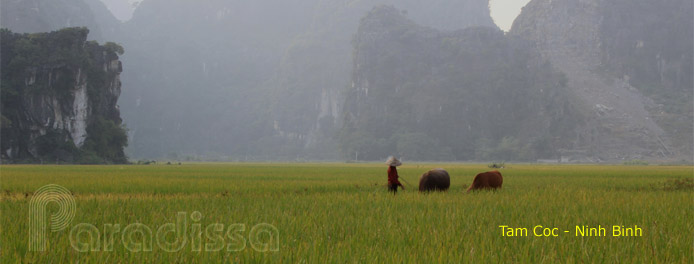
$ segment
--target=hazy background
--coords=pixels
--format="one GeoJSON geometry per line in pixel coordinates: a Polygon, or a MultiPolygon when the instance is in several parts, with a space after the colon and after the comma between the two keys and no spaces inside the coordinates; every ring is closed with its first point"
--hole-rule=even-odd
{"type": "MultiPolygon", "coordinates": [[[[509,31],[514,20],[520,12],[522,7],[526,5],[529,0],[490,0],[489,6],[491,11],[491,15],[498,27],[505,31],[509,31]]],[[[126,21],[130,19],[136,7],[142,0],[100,0],[106,4],[106,5],[116,18],[122,21],[126,21]]]]}
{"type": "MultiPolygon", "coordinates": [[[[263,0],[256,1],[234,0],[2,0],[2,26],[16,32],[43,32],[78,26],[90,28],[88,39],[118,42],[123,48],[119,112],[127,129],[128,143],[125,153],[132,159],[207,160],[379,160],[393,154],[411,160],[505,160],[555,162],[617,162],[641,159],[671,161],[691,160],[694,147],[692,55],[694,49],[692,0],[543,0],[521,1],[499,0],[263,0]]],[[[42,125],[31,117],[17,115],[13,123],[30,130],[42,125]]],[[[49,110],[15,109],[18,113],[49,110]]],[[[37,65],[47,69],[56,65],[37,65]]]]}

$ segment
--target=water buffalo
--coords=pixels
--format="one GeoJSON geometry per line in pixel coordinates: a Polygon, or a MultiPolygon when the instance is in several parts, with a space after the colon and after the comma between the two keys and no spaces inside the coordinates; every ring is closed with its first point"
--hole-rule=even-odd
{"type": "Polygon", "coordinates": [[[471,185],[467,190],[468,193],[473,190],[486,189],[494,189],[501,188],[503,181],[502,174],[498,171],[490,171],[477,174],[473,181],[471,185]]]}
{"type": "Polygon", "coordinates": [[[422,175],[419,182],[419,192],[426,192],[434,190],[439,191],[446,191],[450,186],[450,177],[447,171],[440,169],[434,169],[427,172],[422,175]]]}

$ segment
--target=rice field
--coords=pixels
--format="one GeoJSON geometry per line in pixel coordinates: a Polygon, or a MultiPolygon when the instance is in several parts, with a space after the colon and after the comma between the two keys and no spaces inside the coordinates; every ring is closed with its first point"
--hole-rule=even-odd
{"type": "Polygon", "coordinates": [[[341,164],[202,163],[177,165],[69,166],[5,165],[0,166],[1,213],[0,254],[2,263],[390,263],[492,262],[497,263],[614,263],[694,263],[694,191],[685,184],[694,179],[694,166],[511,165],[500,170],[504,177],[503,189],[495,192],[484,191],[468,194],[463,193],[477,173],[490,170],[483,164],[407,164],[397,169],[407,189],[394,196],[386,191],[386,166],[381,164],[341,164]],[[31,206],[44,194],[38,189],[49,184],[65,187],[69,193],[60,199],[74,200],[74,211],[62,227],[54,226],[51,217],[64,209],[63,203],[45,203],[38,209],[31,206]],[[415,190],[419,176],[430,168],[444,167],[452,175],[449,192],[421,194],[415,190]],[[36,250],[36,240],[44,235],[43,250],[36,250]],[[36,227],[36,223],[43,224],[45,230],[36,227]],[[615,237],[614,226],[621,232],[615,237]],[[34,210],[45,210],[43,216],[34,210]]]}

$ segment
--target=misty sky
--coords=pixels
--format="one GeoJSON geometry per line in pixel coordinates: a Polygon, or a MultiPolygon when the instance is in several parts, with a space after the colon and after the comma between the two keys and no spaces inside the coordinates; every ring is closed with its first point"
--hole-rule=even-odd
{"type": "MultiPolygon", "coordinates": [[[[518,15],[522,7],[526,5],[531,0],[490,0],[491,15],[498,26],[505,31],[509,30],[514,20],[518,15]]],[[[139,0],[102,0],[119,20],[127,20],[131,18],[133,4],[141,1],[139,0]]]]}
{"type": "Polygon", "coordinates": [[[495,22],[502,30],[507,31],[511,28],[513,21],[518,15],[520,12],[522,7],[526,5],[530,0],[490,0],[491,15],[495,22]]]}

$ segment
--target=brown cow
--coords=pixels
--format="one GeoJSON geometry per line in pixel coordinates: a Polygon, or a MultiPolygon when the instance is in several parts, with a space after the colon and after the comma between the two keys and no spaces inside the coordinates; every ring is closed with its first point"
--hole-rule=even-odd
{"type": "Polygon", "coordinates": [[[479,173],[474,179],[472,184],[467,190],[468,193],[473,190],[486,189],[494,189],[501,188],[503,181],[503,177],[499,171],[489,171],[487,172],[479,173]]]}
{"type": "Polygon", "coordinates": [[[450,177],[447,171],[439,168],[440,169],[433,169],[423,174],[420,179],[419,184],[419,192],[426,192],[435,190],[438,191],[446,191],[450,186],[450,177]]]}

